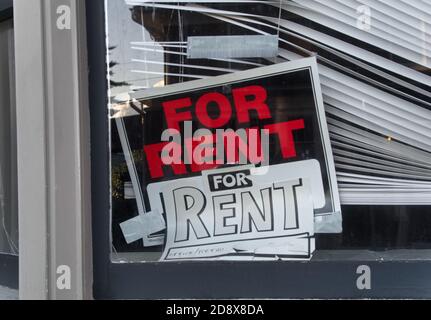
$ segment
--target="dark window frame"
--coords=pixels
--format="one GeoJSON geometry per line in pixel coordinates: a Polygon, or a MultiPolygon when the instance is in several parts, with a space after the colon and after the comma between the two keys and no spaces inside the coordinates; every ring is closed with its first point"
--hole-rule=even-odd
{"type": "MultiPolygon", "coordinates": [[[[18,289],[19,280],[18,271],[19,267],[18,266],[19,260],[18,256],[8,254],[4,254],[0,253],[0,285],[6,286],[13,289],[18,289]]],[[[0,23],[13,18],[13,0],[0,0],[0,23]]]]}
{"type": "Polygon", "coordinates": [[[0,22],[13,18],[13,0],[0,0],[0,22]]]}
{"type": "Polygon", "coordinates": [[[298,262],[219,262],[145,263],[115,264],[110,261],[110,238],[109,151],[108,96],[105,32],[104,0],[86,1],[88,30],[88,44],[91,121],[92,169],[92,204],[94,268],[94,298],[99,299],[149,299],[172,298],[431,298],[431,260],[430,255],[419,250],[411,250],[407,253],[379,253],[368,251],[318,251],[314,260],[308,263],[298,262]],[[372,271],[371,281],[372,290],[359,290],[356,285],[359,276],[356,272],[360,265],[368,265],[372,271]]]}

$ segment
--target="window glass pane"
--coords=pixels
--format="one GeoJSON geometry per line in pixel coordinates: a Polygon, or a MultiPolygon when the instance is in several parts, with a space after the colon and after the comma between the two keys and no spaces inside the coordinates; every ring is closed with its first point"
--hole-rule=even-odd
{"type": "MultiPolygon", "coordinates": [[[[169,219],[165,207],[153,210],[147,187],[155,182],[168,181],[174,186],[179,175],[174,171],[155,179],[149,170],[149,154],[144,147],[160,141],[160,135],[167,127],[165,118],[173,120],[177,113],[166,116],[162,109],[163,101],[174,100],[171,89],[176,87],[176,99],[185,98],[180,91],[193,93],[195,102],[206,90],[202,86],[192,89],[186,83],[202,79],[206,81],[228,73],[237,78],[241,71],[254,69],[257,77],[263,77],[268,67],[294,61],[309,57],[317,57],[320,94],[316,94],[313,82],[307,82],[297,73],[290,82],[283,77],[267,86],[269,99],[275,97],[276,117],[280,122],[296,118],[307,109],[307,97],[323,96],[326,130],[319,122],[318,111],[312,111],[315,126],[312,136],[293,134],[298,147],[322,140],[320,135],[329,134],[336,174],[342,217],[338,214],[336,204],[329,215],[319,216],[334,199],[326,192],[324,209],[315,209],[316,250],[358,250],[431,249],[431,220],[430,216],[431,190],[431,70],[431,7],[427,2],[347,1],[284,1],[280,2],[248,1],[140,1],[106,0],[110,89],[112,204],[112,239],[113,261],[156,261],[162,256],[169,227],[151,235],[139,237],[151,226],[154,230],[169,219]],[[271,36],[278,40],[278,52],[272,56],[263,54],[271,49],[271,36]],[[295,115],[288,103],[296,93],[295,104],[300,107],[295,115]],[[249,45],[256,35],[265,36],[254,47],[249,45]],[[280,85],[285,87],[277,97],[274,93],[280,85]],[[141,217],[150,211],[154,216],[141,217]],[[302,95],[294,90],[301,88],[302,95]]],[[[317,159],[318,153],[298,152],[299,161],[317,159]]],[[[330,185],[330,169],[326,175],[324,161],[320,166],[324,186],[330,185]]],[[[228,97],[236,86],[229,84],[223,89],[210,89],[228,97]]],[[[224,227],[229,226],[229,204],[223,202],[224,227]]],[[[209,115],[208,122],[222,118],[218,112],[209,115]]],[[[187,120],[187,109],[180,106],[177,110],[187,120]]],[[[197,204],[185,201],[186,210],[197,204]]],[[[239,129],[230,123],[224,127],[239,129]]],[[[276,259],[277,255],[268,254],[269,258],[276,259]]]]}
{"type": "Polygon", "coordinates": [[[16,134],[14,96],[13,33],[12,21],[10,21],[0,23],[0,106],[1,110],[0,125],[0,253],[11,254],[18,254],[18,222],[17,199],[17,183],[16,160],[16,134]]]}

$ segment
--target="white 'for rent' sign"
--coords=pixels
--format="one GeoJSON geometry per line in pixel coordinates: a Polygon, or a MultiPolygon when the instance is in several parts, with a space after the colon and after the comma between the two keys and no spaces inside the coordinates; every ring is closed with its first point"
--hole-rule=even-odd
{"type": "Polygon", "coordinates": [[[251,166],[236,167],[203,172],[201,176],[152,184],[148,186],[151,207],[166,214],[167,221],[167,236],[165,250],[161,260],[226,259],[246,260],[277,259],[310,259],[314,249],[314,210],[325,206],[325,197],[319,161],[310,160],[305,161],[258,168],[251,166]]]}

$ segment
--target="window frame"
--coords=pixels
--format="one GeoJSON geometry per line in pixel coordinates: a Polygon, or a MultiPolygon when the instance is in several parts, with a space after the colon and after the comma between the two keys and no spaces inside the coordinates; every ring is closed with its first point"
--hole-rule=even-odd
{"type": "Polygon", "coordinates": [[[0,22],[13,18],[13,0],[0,0],[0,22]]]}
{"type": "Polygon", "coordinates": [[[108,89],[106,55],[104,0],[86,1],[88,31],[89,82],[91,125],[92,165],[92,204],[94,283],[94,298],[99,299],[159,299],[182,298],[368,298],[431,298],[431,255],[429,251],[411,250],[403,254],[391,253],[388,259],[388,254],[361,250],[353,251],[318,251],[312,262],[199,262],[145,263],[115,264],[110,261],[110,181],[108,103],[108,89]],[[371,268],[371,290],[361,290],[357,288],[358,266],[367,265],[371,268]]]}
{"type": "MultiPolygon", "coordinates": [[[[0,285],[6,286],[13,289],[18,289],[18,285],[19,271],[18,263],[19,259],[18,256],[12,255],[10,254],[0,253],[0,285]]],[[[13,0],[0,0],[0,23],[8,20],[13,19],[13,0]]]]}

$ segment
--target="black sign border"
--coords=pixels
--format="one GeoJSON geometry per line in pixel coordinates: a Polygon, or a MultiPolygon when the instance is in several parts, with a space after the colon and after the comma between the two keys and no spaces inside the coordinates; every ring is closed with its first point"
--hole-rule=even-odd
{"type": "Polygon", "coordinates": [[[341,211],[341,207],[333,155],[327,126],[323,100],[321,90],[316,58],[312,57],[290,62],[267,66],[245,71],[238,72],[213,78],[192,81],[172,85],[162,88],[150,89],[131,95],[131,98],[141,101],[150,100],[177,94],[192,92],[195,90],[203,90],[226,85],[234,85],[242,82],[262,79],[307,70],[309,73],[317,116],[319,128],[321,136],[325,159],[326,170],[328,178],[332,212],[320,214],[318,216],[326,216],[334,214],[339,214],[341,211]],[[297,64],[298,68],[291,68],[297,64]]]}

